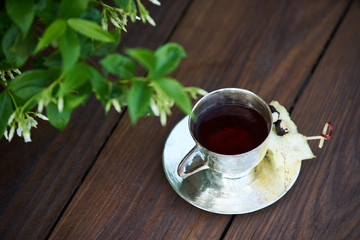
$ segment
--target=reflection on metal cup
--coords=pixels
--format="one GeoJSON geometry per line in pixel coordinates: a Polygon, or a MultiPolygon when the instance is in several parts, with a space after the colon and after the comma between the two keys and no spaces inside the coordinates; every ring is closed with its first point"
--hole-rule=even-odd
{"type": "MultiPolygon", "coordinates": [[[[245,89],[231,88],[224,88],[212,92],[206,95],[197,102],[194,107],[188,123],[190,132],[196,144],[184,158],[180,163],[178,167],[178,175],[183,178],[187,177],[205,169],[211,169],[221,174],[226,178],[239,178],[245,176],[255,167],[259,164],[266,154],[269,136],[272,125],[272,116],[271,111],[267,103],[257,95],[245,89]],[[202,119],[204,115],[215,109],[221,109],[228,105],[249,109],[262,117],[265,127],[264,134],[256,144],[244,152],[231,152],[232,150],[228,153],[221,150],[214,149],[203,140],[199,136],[197,132],[197,123],[202,119]],[[192,167],[194,160],[199,163],[192,167]]],[[[233,110],[221,110],[224,117],[219,118],[225,120],[231,118],[227,114],[233,110]]],[[[203,134],[205,139],[209,136],[214,127],[205,130],[203,134]]],[[[231,138],[226,134],[223,141],[225,146],[228,142],[226,138],[231,138]]],[[[244,129],[240,131],[248,131],[250,127],[238,126],[244,129]]],[[[257,123],[251,128],[260,128],[259,123],[257,123]]],[[[239,124],[234,120],[236,125],[242,125],[239,119],[239,124]]],[[[258,134],[249,131],[250,135],[258,134]]],[[[247,144],[251,140],[242,141],[247,144]]],[[[218,134],[215,138],[220,138],[218,134]]],[[[217,113],[211,113],[213,116],[217,113]]],[[[217,140],[215,139],[215,146],[217,140]]]]}

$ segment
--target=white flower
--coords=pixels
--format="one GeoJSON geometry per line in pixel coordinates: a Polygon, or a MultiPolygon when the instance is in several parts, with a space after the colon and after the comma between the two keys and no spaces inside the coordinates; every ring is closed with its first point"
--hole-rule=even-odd
{"type": "Polygon", "coordinates": [[[114,107],[116,111],[120,113],[121,111],[121,107],[118,100],[114,99],[112,99],[111,102],[114,107]]]}
{"type": "Polygon", "coordinates": [[[8,139],[9,143],[12,139],[14,135],[15,130],[15,126],[12,126],[9,133],[8,139]]]}
{"type": "Polygon", "coordinates": [[[9,126],[14,119],[15,117],[15,115],[13,112],[9,118],[8,123],[9,126]]]}
{"type": "Polygon", "coordinates": [[[4,133],[4,137],[10,142],[12,139],[14,135],[15,129],[15,128],[16,127],[12,126],[9,133],[8,134],[7,128],[4,133]]]}
{"type": "Polygon", "coordinates": [[[115,11],[119,12],[122,16],[124,14],[124,10],[120,8],[115,8],[115,11]]]}
{"type": "Polygon", "coordinates": [[[31,142],[30,133],[30,131],[24,131],[23,136],[25,142],[31,142]]]}
{"type": "Polygon", "coordinates": [[[3,70],[0,70],[0,77],[2,81],[6,82],[6,80],[5,75],[3,70]]]}
{"type": "Polygon", "coordinates": [[[102,17],[101,24],[102,27],[106,32],[108,29],[107,19],[103,18],[102,17]]]}
{"type": "Polygon", "coordinates": [[[106,103],[105,110],[107,112],[109,112],[111,105],[111,101],[109,101],[106,103]]]}
{"type": "Polygon", "coordinates": [[[128,17],[124,16],[122,18],[122,23],[125,27],[127,24],[127,18],[128,17]]]}
{"type": "Polygon", "coordinates": [[[166,126],[167,118],[167,114],[165,112],[161,112],[160,115],[160,121],[162,126],[166,126]]]}
{"type": "Polygon", "coordinates": [[[113,25],[118,28],[122,28],[121,27],[116,20],[118,19],[110,18],[110,20],[113,25]]]}
{"type": "Polygon", "coordinates": [[[42,112],[44,108],[44,101],[40,100],[38,104],[37,110],[38,112],[42,112]]]}
{"type": "Polygon", "coordinates": [[[107,31],[108,29],[108,21],[107,17],[106,10],[103,10],[102,14],[103,16],[101,20],[101,25],[103,29],[107,31]]]}
{"type": "Polygon", "coordinates": [[[15,78],[11,71],[12,70],[7,70],[8,77],[9,75],[11,79],[14,79],[15,78]]]}
{"type": "Polygon", "coordinates": [[[9,140],[7,139],[9,139],[8,134],[8,132],[6,128],[5,131],[3,135],[4,135],[5,139],[9,140]]]}
{"type": "Polygon", "coordinates": [[[199,95],[203,95],[203,96],[208,94],[208,92],[200,88],[199,88],[197,92],[199,95]]]}
{"type": "Polygon", "coordinates": [[[58,111],[61,112],[63,111],[64,104],[64,100],[63,97],[60,97],[58,101],[58,111]]]}
{"type": "Polygon", "coordinates": [[[37,114],[35,115],[41,119],[48,121],[50,120],[44,115],[40,113],[35,113],[37,114]]]}
{"type": "Polygon", "coordinates": [[[149,0],[150,2],[156,5],[160,6],[162,4],[157,0],[149,0]]]}
{"type": "Polygon", "coordinates": [[[32,126],[33,127],[36,128],[38,124],[38,122],[33,118],[29,116],[26,120],[28,129],[30,130],[32,126]]]}
{"type": "Polygon", "coordinates": [[[21,73],[22,72],[18,69],[13,69],[14,72],[20,75],[21,73]]]}
{"type": "Polygon", "coordinates": [[[150,15],[146,15],[145,17],[148,23],[152,25],[152,26],[156,26],[156,24],[152,18],[151,19],[150,15]]]}
{"type": "Polygon", "coordinates": [[[159,116],[159,110],[156,104],[154,99],[152,97],[150,101],[150,106],[155,116],[159,116]]]}
{"type": "Polygon", "coordinates": [[[18,126],[18,127],[16,131],[17,134],[20,138],[22,136],[22,132],[23,130],[22,126],[18,126]]]}
{"type": "MultiPolygon", "coordinates": [[[[37,124],[38,124],[36,120],[28,115],[29,114],[25,114],[26,118],[16,119],[19,120],[17,124],[18,124],[16,131],[16,133],[19,137],[23,137],[24,141],[27,142],[31,142],[30,134],[30,130],[33,126],[34,127],[36,128],[37,124]]],[[[8,141],[10,142],[14,136],[16,123],[14,122],[11,127],[10,131],[8,135],[8,141]]]]}

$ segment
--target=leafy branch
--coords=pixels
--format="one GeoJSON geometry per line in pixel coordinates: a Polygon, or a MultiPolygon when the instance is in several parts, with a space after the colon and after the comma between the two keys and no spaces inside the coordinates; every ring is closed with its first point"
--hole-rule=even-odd
{"type": "MultiPolygon", "coordinates": [[[[155,26],[155,22],[150,16],[148,11],[140,0],[115,0],[110,3],[99,0],[64,0],[60,1],[46,0],[6,0],[5,5],[0,12],[0,31],[2,38],[0,53],[0,85],[2,89],[0,96],[0,131],[10,142],[15,133],[27,142],[31,141],[30,130],[37,127],[36,117],[47,120],[56,128],[64,129],[70,120],[73,109],[86,102],[93,93],[102,104],[106,113],[113,107],[120,113],[127,106],[133,125],[141,117],[152,115],[159,116],[162,125],[166,125],[166,118],[171,112],[172,105],[177,105],[184,113],[189,114],[192,108],[191,97],[195,98],[199,94],[206,94],[203,90],[193,87],[185,87],[178,81],[168,76],[179,64],[186,54],[183,48],[175,43],[164,44],[154,51],[143,48],[125,49],[125,55],[114,52],[120,42],[121,31],[125,31],[129,20],[134,22],[138,20],[155,26]],[[135,76],[137,66],[143,67],[148,73],[144,76],[135,76]],[[31,62],[33,66],[30,70],[22,69],[25,64],[31,62]],[[95,62],[93,56],[97,57],[95,62]]],[[[157,0],[151,0],[152,4],[161,5],[157,0]]]]}

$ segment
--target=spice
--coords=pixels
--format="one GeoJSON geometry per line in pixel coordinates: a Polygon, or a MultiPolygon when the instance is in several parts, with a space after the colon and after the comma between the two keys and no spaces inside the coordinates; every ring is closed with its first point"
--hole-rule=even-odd
{"type": "Polygon", "coordinates": [[[279,120],[280,114],[276,109],[274,106],[270,105],[269,106],[272,113],[272,115],[273,123],[277,122],[279,120]]]}
{"type": "Polygon", "coordinates": [[[287,122],[283,120],[278,120],[274,123],[275,127],[275,128],[277,135],[282,136],[288,133],[289,131],[289,126],[287,122]]]}

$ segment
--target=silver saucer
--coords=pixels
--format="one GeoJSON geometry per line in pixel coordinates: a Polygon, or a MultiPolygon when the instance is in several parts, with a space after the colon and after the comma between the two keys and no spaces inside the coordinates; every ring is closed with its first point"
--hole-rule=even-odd
{"type": "Polygon", "coordinates": [[[284,166],[291,170],[286,172],[286,184],[277,177],[275,168],[267,155],[263,160],[249,175],[238,179],[230,179],[224,178],[221,174],[209,169],[201,171],[185,179],[180,178],[177,173],[177,169],[179,164],[183,158],[192,148],[195,144],[188,129],[188,117],[184,117],[174,128],[169,135],[164,147],[163,156],[163,165],[166,177],[173,188],[181,197],[191,204],[199,208],[210,212],[222,214],[243,214],[253,212],[269,206],[281,198],[294,184],[299,174],[301,166],[301,161],[289,161],[292,166],[284,166]]]}

